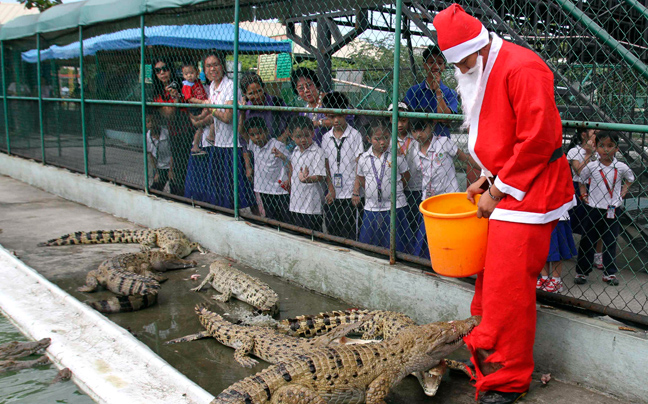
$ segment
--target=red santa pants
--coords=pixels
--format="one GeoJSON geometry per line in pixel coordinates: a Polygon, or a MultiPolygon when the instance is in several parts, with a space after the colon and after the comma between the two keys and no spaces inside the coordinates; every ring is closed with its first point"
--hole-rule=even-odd
{"type": "Polygon", "coordinates": [[[490,220],[489,225],[485,270],[478,275],[475,287],[475,293],[471,306],[471,315],[482,315],[481,323],[464,340],[473,355],[472,360],[476,367],[477,379],[476,385],[477,391],[496,390],[506,392],[523,392],[528,391],[534,366],[533,353],[536,325],[536,284],[537,278],[547,259],[551,233],[557,222],[542,224],[527,224],[490,220]],[[488,375],[483,375],[475,358],[476,349],[494,351],[485,362],[500,365],[500,369],[488,375]]]}

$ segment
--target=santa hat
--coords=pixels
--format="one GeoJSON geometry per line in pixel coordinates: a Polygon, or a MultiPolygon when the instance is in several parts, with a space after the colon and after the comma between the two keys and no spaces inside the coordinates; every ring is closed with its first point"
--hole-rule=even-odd
{"type": "Polygon", "coordinates": [[[462,7],[455,3],[437,14],[433,21],[433,24],[437,32],[437,42],[448,63],[457,63],[466,57],[476,52],[481,49],[489,43],[489,35],[487,30],[478,19],[466,13],[462,7]]]}

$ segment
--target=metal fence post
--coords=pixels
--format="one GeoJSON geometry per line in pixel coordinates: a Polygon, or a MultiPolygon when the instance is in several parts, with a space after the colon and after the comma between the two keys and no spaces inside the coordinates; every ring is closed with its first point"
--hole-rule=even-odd
{"type": "Polygon", "coordinates": [[[140,17],[141,30],[140,47],[140,55],[141,59],[140,63],[141,73],[141,117],[142,131],[143,147],[144,169],[144,190],[147,195],[149,191],[148,162],[147,150],[146,125],[146,107],[145,70],[145,18],[143,13],[140,17]]]}
{"type": "Polygon", "coordinates": [[[89,173],[88,166],[88,148],[85,113],[84,74],[84,67],[83,60],[84,56],[83,43],[83,30],[82,26],[79,26],[79,42],[80,46],[79,67],[80,93],[80,100],[81,124],[83,148],[84,167],[84,171],[87,178],[89,173]]]}
{"type": "Polygon", "coordinates": [[[41,43],[40,34],[36,33],[37,43],[37,75],[38,97],[39,121],[40,135],[41,145],[42,159],[42,163],[45,164],[46,160],[44,133],[43,114],[43,102],[42,98],[41,77],[42,72],[41,57],[40,53],[41,49],[41,43]]]}
{"type": "Polygon", "coordinates": [[[6,82],[4,46],[4,41],[0,41],[0,51],[1,67],[2,71],[1,75],[2,79],[3,99],[4,116],[4,120],[6,136],[6,142],[7,152],[10,156],[11,153],[9,129],[8,108],[7,89],[6,82]]]}
{"type": "Polygon", "coordinates": [[[402,0],[396,1],[396,14],[394,40],[394,70],[393,74],[392,113],[392,127],[391,150],[391,199],[390,222],[390,264],[394,264],[396,260],[396,237],[397,227],[396,212],[398,164],[397,165],[398,133],[398,112],[400,61],[400,46],[402,10],[402,0]]]}
{"type": "Polygon", "coordinates": [[[234,20],[234,33],[233,56],[233,88],[233,118],[232,122],[233,126],[233,177],[234,199],[234,215],[237,220],[239,217],[239,193],[238,146],[238,78],[238,66],[239,34],[239,18],[240,0],[235,0],[234,20]]]}

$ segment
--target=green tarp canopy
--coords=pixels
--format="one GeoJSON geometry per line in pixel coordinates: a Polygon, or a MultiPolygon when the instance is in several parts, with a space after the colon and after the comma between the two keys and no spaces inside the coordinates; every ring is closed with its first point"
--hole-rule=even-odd
{"type": "Polygon", "coordinates": [[[38,33],[44,33],[58,31],[110,21],[128,18],[155,12],[167,8],[174,8],[194,5],[214,0],[86,0],[79,2],[57,5],[39,14],[34,14],[18,17],[4,24],[0,29],[0,40],[9,40],[32,36],[38,33]]]}

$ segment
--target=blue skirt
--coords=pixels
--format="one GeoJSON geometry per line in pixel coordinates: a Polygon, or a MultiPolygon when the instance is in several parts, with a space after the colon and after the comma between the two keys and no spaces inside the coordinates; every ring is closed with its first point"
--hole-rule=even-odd
{"type": "Polygon", "coordinates": [[[215,204],[215,195],[214,172],[212,162],[215,147],[208,147],[203,149],[207,153],[200,155],[191,155],[189,159],[186,179],[184,197],[203,202],[215,204]]]}
{"type": "MultiPolygon", "coordinates": [[[[213,172],[213,177],[215,205],[231,209],[234,209],[233,174],[233,148],[213,147],[213,153],[211,154],[210,165],[213,172]]],[[[245,208],[256,205],[256,202],[252,185],[245,175],[245,166],[242,149],[238,148],[238,165],[237,169],[239,194],[239,208],[245,208]]]]}
{"type": "MultiPolygon", "coordinates": [[[[363,218],[361,227],[359,240],[360,242],[386,248],[390,248],[390,211],[369,211],[365,210],[363,214],[363,218]]],[[[405,208],[396,209],[396,225],[397,229],[396,234],[396,250],[402,252],[408,252],[405,247],[409,244],[411,237],[411,232],[406,217],[405,208]]]]}
{"type": "Polygon", "coordinates": [[[577,251],[573,237],[570,222],[568,221],[559,221],[551,235],[550,248],[547,260],[549,262],[555,262],[569,259],[577,255],[577,251]]]}

